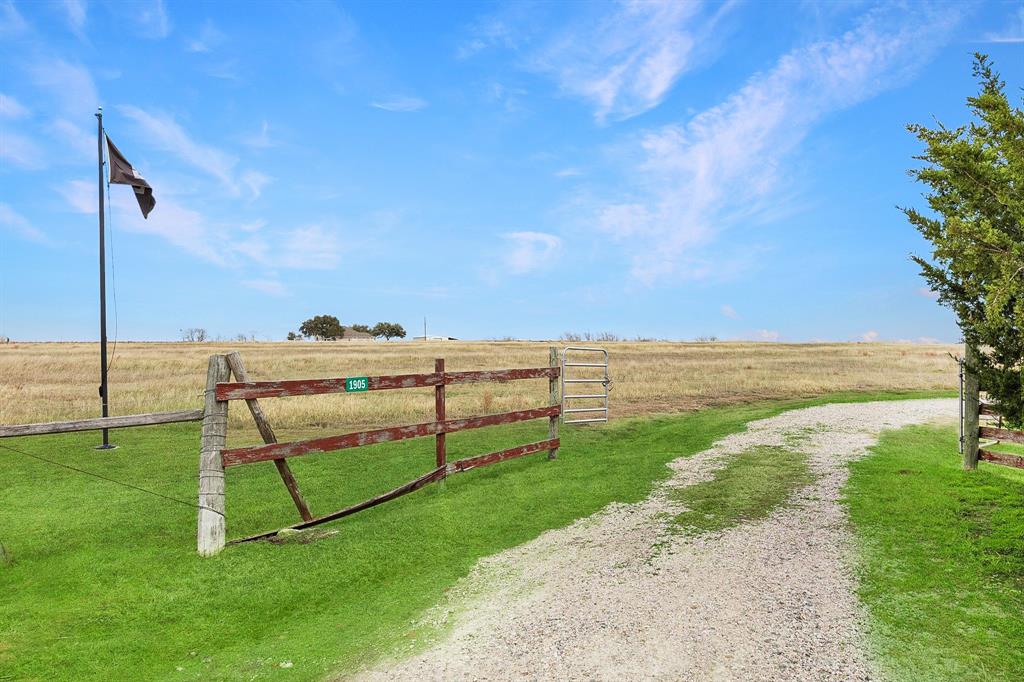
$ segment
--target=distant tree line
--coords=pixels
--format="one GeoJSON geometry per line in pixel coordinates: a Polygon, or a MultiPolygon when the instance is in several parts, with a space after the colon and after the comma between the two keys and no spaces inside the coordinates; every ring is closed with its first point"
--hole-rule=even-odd
{"type": "Polygon", "coordinates": [[[208,341],[208,335],[207,330],[203,328],[194,327],[180,330],[182,341],[187,342],[196,342],[200,343],[208,341]]]}
{"type": "Polygon", "coordinates": [[[611,332],[592,333],[587,331],[582,333],[574,332],[566,332],[561,335],[560,340],[571,342],[591,341],[606,342],[610,342],[624,340],[618,335],[611,332]]]}
{"type": "MultiPolygon", "coordinates": [[[[182,341],[192,343],[203,343],[213,341],[221,342],[226,340],[220,336],[214,338],[211,337],[205,328],[193,327],[179,330],[182,341]]],[[[251,332],[247,333],[240,333],[229,339],[237,342],[251,343],[256,342],[256,332],[251,332]]]]}
{"type": "Polygon", "coordinates": [[[379,322],[372,327],[364,324],[354,324],[347,326],[342,325],[339,319],[333,315],[317,315],[302,322],[297,332],[288,332],[287,340],[297,340],[308,338],[320,341],[331,341],[345,338],[347,332],[358,332],[362,334],[368,334],[375,338],[382,338],[389,340],[396,338],[405,338],[406,332],[402,325],[392,322],[379,322]]]}

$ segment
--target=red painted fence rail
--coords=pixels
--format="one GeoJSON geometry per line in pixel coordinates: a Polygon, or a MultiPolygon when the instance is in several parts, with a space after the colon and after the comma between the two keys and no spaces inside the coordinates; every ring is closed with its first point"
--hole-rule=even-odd
{"type": "MultiPolygon", "coordinates": [[[[303,529],[338,519],[409,493],[449,475],[547,450],[552,460],[560,447],[557,429],[562,407],[557,395],[557,384],[561,370],[556,349],[551,349],[548,367],[474,371],[446,372],[443,359],[437,359],[433,373],[363,377],[366,391],[435,387],[435,421],[282,443],[273,438],[265,438],[267,444],[219,450],[222,469],[272,460],[281,468],[286,458],[317,453],[323,453],[419,437],[435,436],[436,467],[400,487],[357,504],[329,514],[309,518],[307,509],[303,521],[287,528],[303,529]],[[446,385],[476,382],[503,382],[527,379],[549,379],[549,406],[457,419],[446,419],[445,390],[446,385]],[[549,421],[549,439],[462,459],[448,463],[445,436],[449,433],[543,418],[549,421]]],[[[217,404],[226,406],[228,401],[244,400],[264,422],[265,418],[255,401],[260,398],[300,396],[347,392],[346,382],[354,377],[275,381],[255,381],[217,382],[212,392],[217,404]]],[[[272,537],[284,528],[234,540],[230,544],[272,537]]]]}
{"type": "Polygon", "coordinates": [[[430,422],[413,425],[358,432],[315,439],[222,450],[223,463],[226,468],[239,465],[316,453],[328,452],[388,442],[449,433],[546,417],[557,417],[560,413],[560,406],[552,406],[470,418],[430,422]]]}
{"type": "MultiPolygon", "coordinates": [[[[476,382],[505,382],[515,380],[539,378],[559,378],[560,367],[480,371],[446,372],[368,377],[368,391],[437,386],[476,382]]],[[[276,397],[303,396],[345,392],[345,377],[334,378],[276,381],[217,383],[216,398],[222,401],[276,397]]]]}

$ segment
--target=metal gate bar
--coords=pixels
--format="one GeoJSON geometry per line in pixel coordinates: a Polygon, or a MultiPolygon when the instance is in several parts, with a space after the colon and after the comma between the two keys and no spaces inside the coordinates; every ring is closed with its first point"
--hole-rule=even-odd
{"type": "Polygon", "coordinates": [[[562,369],[561,373],[562,387],[562,421],[566,424],[600,423],[607,422],[609,414],[608,403],[608,392],[610,381],[608,370],[608,353],[604,348],[582,347],[565,347],[562,353],[562,369]],[[603,376],[599,378],[568,378],[566,373],[577,367],[582,368],[603,368],[603,376]],[[599,384],[602,392],[591,392],[575,394],[567,394],[566,387],[570,384],[599,384]],[[603,405],[587,407],[570,407],[571,400],[603,400],[603,405]],[[566,414],[601,413],[601,415],[577,419],[566,419],[566,414]],[[592,362],[594,353],[601,353],[603,362],[592,362]]]}

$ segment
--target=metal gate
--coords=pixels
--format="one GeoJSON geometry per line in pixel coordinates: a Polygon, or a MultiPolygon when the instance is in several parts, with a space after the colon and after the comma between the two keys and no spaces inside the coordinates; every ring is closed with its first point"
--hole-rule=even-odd
{"type": "Polygon", "coordinates": [[[565,347],[562,353],[561,389],[562,401],[562,421],[567,424],[607,422],[609,414],[608,405],[609,386],[611,382],[608,372],[608,354],[605,349],[588,347],[565,347]],[[573,407],[570,401],[576,401],[577,406],[582,401],[590,406],[573,407]],[[598,406],[592,406],[594,400],[600,400],[602,404],[598,406]],[[571,386],[572,394],[567,391],[571,386]],[[580,418],[573,417],[580,414],[580,418]]]}

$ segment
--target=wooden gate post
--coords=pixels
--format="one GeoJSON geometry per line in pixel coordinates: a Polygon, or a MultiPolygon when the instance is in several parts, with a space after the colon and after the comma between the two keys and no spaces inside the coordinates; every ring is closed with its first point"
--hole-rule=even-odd
{"type": "Polygon", "coordinates": [[[976,470],[979,456],[980,387],[979,378],[970,368],[977,363],[977,351],[972,347],[967,345],[965,350],[963,402],[963,469],[968,470],[976,470]]]}
{"type": "MultiPolygon", "coordinates": [[[[435,359],[435,373],[441,374],[442,381],[435,388],[435,420],[440,423],[446,421],[446,401],[444,377],[445,369],[445,361],[443,358],[435,359]]],[[[447,463],[446,448],[446,433],[440,432],[435,435],[436,465],[437,468],[446,467],[447,463]]],[[[446,471],[443,476],[447,475],[446,471]]]]}
{"type": "Polygon", "coordinates": [[[215,392],[217,383],[228,381],[230,371],[226,356],[219,354],[210,356],[206,386],[199,470],[199,479],[197,547],[200,556],[212,556],[224,548],[226,537],[224,469],[221,454],[226,442],[228,401],[217,401],[215,392]]]}
{"type": "MultiPolygon", "coordinates": [[[[558,386],[559,380],[553,376],[549,378],[549,405],[554,406],[559,404],[558,386]]],[[[554,439],[558,438],[558,427],[560,416],[551,416],[549,419],[549,439],[554,439]]],[[[556,368],[560,366],[558,349],[553,346],[549,348],[549,367],[556,368]]],[[[558,452],[558,447],[549,449],[548,459],[556,459],[558,452]]]]}

